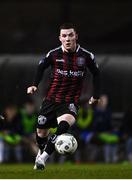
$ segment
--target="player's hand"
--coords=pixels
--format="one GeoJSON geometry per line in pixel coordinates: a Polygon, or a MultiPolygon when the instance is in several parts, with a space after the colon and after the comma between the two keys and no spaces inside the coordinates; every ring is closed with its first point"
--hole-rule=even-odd
{"type": "Polygon", "coordinates": [[[35,86],[30,86],[32,87],[28,87],[27,90],[27,94],[33,94],[37,89],[37,87],[35,86]]]}
{"type": "Polygon", "coordinates": [[[89,101],[90,106],[91,105],[95,105],[99,103],[101,101],[98,99],[94,99],[92,96],[89,101]]]}

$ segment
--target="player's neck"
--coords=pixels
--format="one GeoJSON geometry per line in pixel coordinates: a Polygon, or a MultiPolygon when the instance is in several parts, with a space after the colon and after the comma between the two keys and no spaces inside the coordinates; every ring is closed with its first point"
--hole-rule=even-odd
{"type": "Polygon", "coordinates": [[[74,44],[76,45],[72,48],[68,50],[66,49],[65,48],[62,44],[62,48],[63,52],[67,52],[68,53],[77,51],[76,50],[77,44],[74,44]]]}

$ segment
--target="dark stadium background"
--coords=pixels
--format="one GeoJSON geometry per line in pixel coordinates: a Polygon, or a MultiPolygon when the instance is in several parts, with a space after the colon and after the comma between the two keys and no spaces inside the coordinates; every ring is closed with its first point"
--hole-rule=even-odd
{"type": "Polygon", "coordinates": [[[17,97],[18,101],[22,99],[25,94],[26,87],[31,83],[36,65],[39,59],[49,50],[59,45],[58,37],[59,33],[59,26],[61,23],[69,21],[75,23],[78,29],[79,37],[79,43],[86,48],[94,53],[95,53],[97,61],[101,64],[102,76],[102,93],[108,93],[114,111],[123,111],[132,99],[131,93],[132,89],[131,79],[132,73],[131,69],[132,65],[131,55],[132,51],[132,10],[131,12],[132,2],[128,0],[110,0],[106,1],[102,0],[99,1],[95,0],[84,1],[78,0],[64,1],[66,0],[36,0],[17,1],[13,0],[1,0],[0,3],[0,74],[0,98],[1,106],[13,96],[17,97]]]}
{"type": "MultiPolygon", "coordinates": [[[[100,66],[102,83],[101,86],[101,92],[106,93],[109,97],[110,103],[113,113],[118,118],[122,117],[122,113],[128,108],[132,101],[132,24],[132,1],[128,0],[89,0],[85,1],[81,0],[18,0],[0,0],[0,112],[8,102],[15,102],[19,105],[21,105],[27,97],[26,92],[27,87],[31,85],[37,64],[41,57],[51,49],[59,46],[59,42],[58,38],[59,34],[59,26],[64,22],[72,22],[77,26],[79,35],[79,44],[95,54],[96,55],[96,59],[100,66]]],[[[47,88],[47,73],[40,87],[40,91],[35,95],[33,97],[38,105],[39,106],[41,99],[47,88]]],[[[90,95],[88,92],[88,98],[90,95]]]]}
{"type": "Polygon", "coordinates": [[[99,61],[102,73],[102,93],[108,93],[114,111],[123,111],[132,100],[131,91],[132,93],[132,88],[131,79],[132,73],[131,69],[132,65],[131,55],[132,51],[132,10],[131,12],[132,4],[131,0],[106,0],[108,1],[100,0],[101,1],[93,0],[86,1],[76,0],[67,1],[65,0],[37,0],[15,1],[1,0],[0,3],[0,74],[0,96],[1,102],[0,104],[1,108],[6,101],[15,95],[18,101],[22,99],[25,94],[26,87],[31,83],[36,65],[39,59],[49,50],[59,45],[58,37],[59,33],[59,26],[61,23],[70,21],[77,25],[79,34],[79,43],[86,48],[94,53],[95,53],[97,61],[99,61]]]}

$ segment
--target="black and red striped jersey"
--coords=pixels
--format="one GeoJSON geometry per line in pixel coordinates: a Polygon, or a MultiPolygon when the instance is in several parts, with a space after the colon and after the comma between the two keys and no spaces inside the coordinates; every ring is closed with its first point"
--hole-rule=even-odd
{"type": "Polygon", "coordinates": [[[51,82],[49,88],[49,89],[45,98],[49,100],[52,100],[56,102],[78,103],[82,88],[83,82],[83,81],[87,68],[89,69],[93,76],[93,85],[94,89],[93,96],[95,99],[99,98],[100,86],[100,75],[98,66],[96,62],[93,54],[85,49],[77,45],[76,51],[74,52],[64,52],[61,46],[55,49],[49,51],[47,55],[41,60],[40,60],[35,78],[33,85],[38,86],[42,78],[44,70],[50,66],[51,66],[51,74],[52,74],[51,78],[51,82]]]}

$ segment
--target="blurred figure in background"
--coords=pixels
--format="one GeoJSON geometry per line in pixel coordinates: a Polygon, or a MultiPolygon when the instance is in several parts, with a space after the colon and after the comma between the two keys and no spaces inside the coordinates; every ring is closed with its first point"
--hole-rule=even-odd
{"type": "Polygon", "coordinates": [[[90,161],[93,161],[93,153],[94,149],[91,142],[94,134],[93,133],[93,126],[92,128],[93,122],[93,110],[92,106],[88,105],[88,103],[84,103],[86,104],[82,104],[79,110],[78,115],[77,121],[75,125],[72,128],[72,132],[78,139],[79,145],[77,150],[75,154],[75,162],[78,163],[82,163],[90,161]]]}
{"type": "Polygon", "coordinates": [[[132,162],[132,104],[125,113],[124,118],[123,126],[124,134],[126,152],[127,160],[130,162],[132,162]]]}
{"type": "Polygon", "coordinates": [[[17,162],[22,162],[22,148],[21,144],[22,138],[22,127],[21,116],[16,105],[14,104],[9,104],[5,107],[4,112],[4,116],[5,118],[3,130],[3,136],[5,144],[4,149],[4,160],[5,162],[9,162],[12,159],[13,155],[17,162]]]}
{"type": "Polygon", "coordinates": [[[22,122],[23,134],[23,138],[22,138],[24,145],[26,151],[26,149],[30,150],[32,155],[36,155],[38,148],[37,150],[37,146],[35,140],[35,134],[36,124],[37,112],[36,107],[34,101],[30,98],[28,98],[24,104],[22,110],[21,109],[22,122]]]}
{"type": "Polygon", "coordinates": [[[4,118],[1,114],[0,117],[0,162],[1,164],[4,160],[4,139],[3,135],[4,133],[3,134],[4,126],[4,118]]]}
{"type": "Polygon", "coordinates": [[[93,126],[97,140],[97,141],[99,144],[103,144],[103,149],[104,161],[107,163],[113,162],[113,163],[117,162],[117,154],[119,138],[118,133],[118,129],[112,126],[112,122],[111,111],[109,107],[109,100],[107,95],[105,94],[100,96],[100,103],[95,106],[94,111],[94,124],[93,126]]]}

